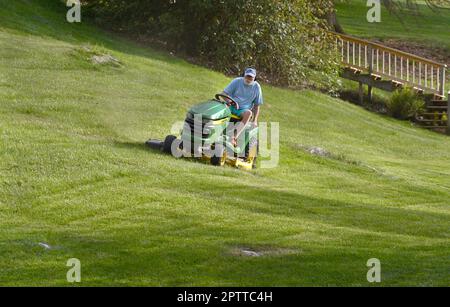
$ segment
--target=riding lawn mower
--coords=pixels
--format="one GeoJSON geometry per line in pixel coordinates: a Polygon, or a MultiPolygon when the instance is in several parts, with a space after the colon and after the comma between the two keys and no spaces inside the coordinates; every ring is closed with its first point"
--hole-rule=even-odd
{"type": "Polygon", "coordinates": [[[176,157],[190,157],[199,158],[215,166],[222,166],[226,164],[245,170],[250,170],[256,167],[256,162],[258,154],[258,127],[251,122],[247,124],[236,142],[232,142],[236,132],[236,125],[240,124],[241,118],[231,113],[230,105],[239,110],[239,104],[227,95],[221,94],[217,94],[214,99],[199,104],[194,106],[188,111],[180,137],[172,135],[168,135],[163,142],[156,140],[150,140],[146,142],[147,146],[156,149],[162,150],[164,153],[171,154],[176,157]]]}

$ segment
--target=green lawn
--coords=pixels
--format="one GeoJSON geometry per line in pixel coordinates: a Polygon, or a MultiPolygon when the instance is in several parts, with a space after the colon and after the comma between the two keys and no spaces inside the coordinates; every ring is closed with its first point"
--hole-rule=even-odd
{"type": "Polygon", "coordinates": [[[366,261],[370,258],[379,258],[382,266],[382,286],[405,285],[424,286],[449,285],[450,199],[450,137],[413,127],[409,124],[368,112],[358,107],[313,91],[294,92],[264,85],[265,102],[261,120],[280,122],[280,162],[277,168],[244,172],[229,167],[218,168],[187,160],[180,160],[146,149],[142,144],[148,137],[163,138],[175,121],[182,120],[188,107],[221,91],[230,79],[220,74],[111,36],[85,24],[71,25],[65,22],[65,8],[52,1],[0,0],[0,285],[55,285],[68,286],[66,260],[74,257],[82,260],[82,285],[249,286],[368,285],[366,261]],[[85,47],[112,54],[123,63],[123,67],[93,66],[85,47]],[[328,158],[311,156],[301,146],[321,146],[333,154],[328,158]],[[267,252],[263,257],[240,257],[235,251],[242,247],[267,252]],[[40,247],[39,242],[51,245],[51,250],[40,247]]]}
{"type": "Polygon", "coordinates": [[[423,1],[419,6],[420,15],[404,12],[400,13],[401,19],[390,13],[382,6],[381,23],[368,23],[366,17],[367,13],[370,8],[366,6],[366,0],[348,0],[337,3],[337,12],[339,21],[347,33],[365,38],[375,38],[382,39],[391,38],[405,40],[410,40],[424,44],[424,45],[445,47],[450,51],[450,35],[449,31],[450,19],[450,10],[445,10],[435,13],[425,5],[423,1]]]}

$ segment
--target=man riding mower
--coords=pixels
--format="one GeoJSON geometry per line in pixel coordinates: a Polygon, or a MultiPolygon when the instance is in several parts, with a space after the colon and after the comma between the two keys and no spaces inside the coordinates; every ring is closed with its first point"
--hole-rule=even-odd
{"type": "MultiPolygon", "coordinates": [[[[247,68],[242,77],[234,79],[225,89],[223,93],[215,95],[215,99],[204,102],[191,108],[187,114],[180,140],[175,136],[169,135],[161,144],[163,151],[176,157],[187,156],[194,156],[208,161],[213,165],[222,166],[226,163],[236,167],[248,170],[256,167],[256,161],[258,153],[258,126],[259,108],[263,101],[261,88],[256,79],[256,70],[252,68],[247,68]]],[[[153,140],[146,143],[151,147],[153,140]]]]}

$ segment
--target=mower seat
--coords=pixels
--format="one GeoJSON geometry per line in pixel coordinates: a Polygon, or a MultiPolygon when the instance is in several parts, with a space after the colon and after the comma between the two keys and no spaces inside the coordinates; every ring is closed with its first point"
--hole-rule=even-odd
{"type": "MultiPolygon", "coordinates": [[[[230,121],[233,122],[238,122],[242,121],[242,117],[238,116],[234,114],[231,114],[231,118],[230,121]]],[[[250,120],[254,119],[253,118],[253,115],[252,118],[250,120]]]]}

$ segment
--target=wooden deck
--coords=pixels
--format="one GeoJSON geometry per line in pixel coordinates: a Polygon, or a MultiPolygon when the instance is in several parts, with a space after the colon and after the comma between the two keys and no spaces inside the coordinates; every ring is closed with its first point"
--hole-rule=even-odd
{"type": "Polygon", "coordinates": [[[340,58],[343,68],[341,75],[342,77],[359,83],[359,94],[361,102],[363,98],[363,84],[368,86],[369,100],[372,96],[372,89],[376,88],[391,92],[406,86],[413,88],[417,93],[423,95],[426,101],[426,112],[417,119],[424,127],[436,130],[450,131],[450,91],[446,99],[445,81],[447,65],[427,59],[405,52],[365,40],[338,33],[334,33],[336,40],[336,50],[340,58]]]}

